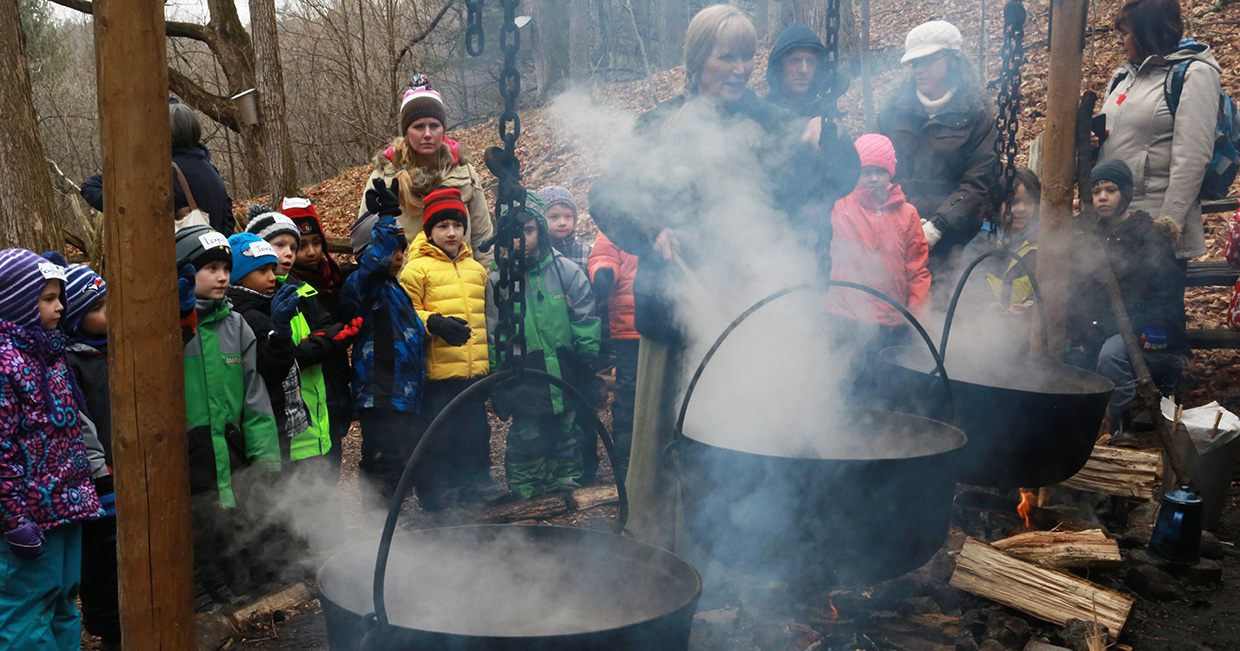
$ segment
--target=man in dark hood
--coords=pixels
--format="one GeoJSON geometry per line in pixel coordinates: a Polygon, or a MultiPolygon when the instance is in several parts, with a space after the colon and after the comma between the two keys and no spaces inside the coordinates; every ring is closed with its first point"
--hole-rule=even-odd
{"type": "Polygon", "coordinates": [[[779,35],[770,55],[766,76],[770,90],[766,98],[769,102],[794,111],[800,116],[813,116],[822,112],[816,101],[827,85],[825,60],[826,48],[812,29],[800,22],[794,22],[779,35]]]}

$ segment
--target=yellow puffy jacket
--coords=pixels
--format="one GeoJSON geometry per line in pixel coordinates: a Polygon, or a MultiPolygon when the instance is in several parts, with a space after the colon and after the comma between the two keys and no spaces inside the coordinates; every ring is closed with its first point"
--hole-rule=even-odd
{"type": "Polygon", "coordinates": [[[466,321],[472,330],[471,339],[463,346],[452,346],[439,337],[428,333],[426,340],[426,376],[428,380],[480,377],[489,373],[489,365],[485,310],[487,271],[472,256],[472,251],[467,242],[462,242],[461,251],[454,260],[427,239],[425,233],[419,232],[408,250],[408,260],[399,276],[399,282],[409,295],[424,325],[431,314],[460,317],[466,321]]]}

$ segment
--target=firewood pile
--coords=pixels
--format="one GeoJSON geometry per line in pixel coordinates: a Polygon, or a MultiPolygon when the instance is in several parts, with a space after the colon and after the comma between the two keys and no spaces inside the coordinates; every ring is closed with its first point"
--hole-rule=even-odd
{"type": "Polygon", "coordinates": [[[734,604],[705,604],[695,619],[692,651],[855,651],[1092,651],[1132,649],[1121,637],[1141,600],[1165,601],[1199,599],[1216,589],[1222,578],[1220,559],[1240,552],[1204,531],[1201,562],[1191,567],[1160,564],[1145,554],[1160,503],[1162,462],[1159,453],[1099,446],[1083,471],[1063,485],[1037,491],[1005,491],[960,486],[947,543],[931,561],[914,572],[875,586],[832,586],[827,592],[772,583],[739,591],[734,604]]]}

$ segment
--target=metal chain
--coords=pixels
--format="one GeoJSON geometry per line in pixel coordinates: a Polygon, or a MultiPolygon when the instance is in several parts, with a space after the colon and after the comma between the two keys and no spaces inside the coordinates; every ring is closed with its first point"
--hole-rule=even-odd
{"type": "MultiPolygon", "coordinates": [[[[1017,134],[1019,130],[1021,72],[1025,58],[1023,43],[1027,12],[1021,0],[1009,0],[1004,7],[1004,34],[1001,56],[1001,66],[996,124],[998,135],[993,146],[997,157],[998,176],[1003,181],[997,202],[1006,202],[1011,195],[1016,168],[1016,159],[1019,149],[1017,134]]],[[[997,203],[990,219],[993,233],[997,233],[999,224],[1007,221],[1005,215],[1000,215],[997,203]]]]}
{"type": "Polygon", "coordinates": [[[467,28],[465,34],[467,53],[473,57],[481,56],[485,48],[485,34],[482,22],[483,11],[485,0],[465,0],[467,11],[467,28]]]}
{"type": "Polygon", "coordinates": [[[525,280],[526,262],[523,225],[517,217],[525,210],[526,191],[522,186],[516,147],[521,129],[517,106],[521,85],[521,75],[517,67],[517,56],[520,46],[520,33],[516,21],[519,0],[500,0],[504,11],[504,20],[500,37],[500,48],[504,55],[504,65],[499,78],[499,89],[504,101],[504,109],[498,127],[503,146],[502,161],[491,167],[499,182],[496,201],[497,239],[505,248],[506,254],[498,257],[497,305],[499,316],[496,338],[497,357],[502,368],[520,369],[525,351],[526,286],[525,280]]]}
{"type": "Polygon", "coordinates": [[[838,113],[836,107],[838,95],[842,93],[842,86],[836,78],[839,58],[838,37],[841,23],[840,12],[840,0],[828,0],[824,40],[825,52],[823,59],[825,69],[822,78],[828,80],[830,86],[823,90],[823,104],[825,108],[823,112],[826,117],[836,117],[838,113]]]}

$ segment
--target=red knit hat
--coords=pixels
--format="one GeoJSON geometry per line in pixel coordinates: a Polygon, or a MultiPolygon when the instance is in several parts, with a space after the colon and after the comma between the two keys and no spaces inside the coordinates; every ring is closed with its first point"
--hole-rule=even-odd
{"type": "Polygon", "coordinates": [[[446,219],[453,219],[459,221],[467,231],[469,219],[468,212],[464,203],[459,189],[451,187],[440,186],[426,195],[423,201],[423,214],[424,232],[428,238],[435,224],[446,219]]]}
{"type": "Polygon", "coordinates": [[[291,219],[297,226],[303,237],[312,234],[317,234],[321,237],[326,237],[314,205],[308,198],[300,197],[286,197],[283,201],[279,212],[291,219]]]}
{"type": "Polygon", "coordinates": [[[871,166],[884,168],[890,175],[895,176],[896,156],[893,144],[887,137],[880,134],[867,134],[858,138],[854,143],[860,158],[861,167],[871,166]]]}

